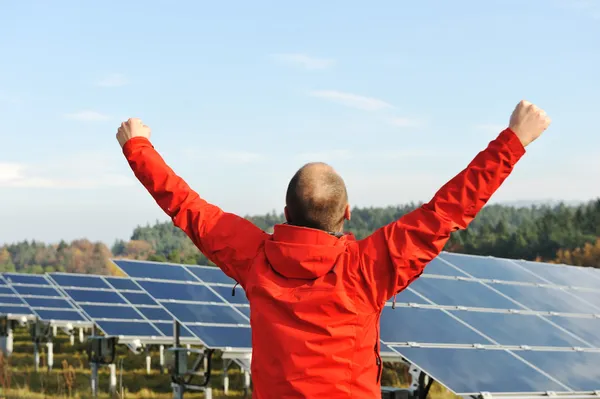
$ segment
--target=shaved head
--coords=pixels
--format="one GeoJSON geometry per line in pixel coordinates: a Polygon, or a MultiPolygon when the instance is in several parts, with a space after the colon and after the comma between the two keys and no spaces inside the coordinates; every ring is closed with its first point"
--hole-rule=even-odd
{"type": "Polygon", "coordinates": [[[286,196],[286,216],[289,224],[333,232],[339,232],[343,227],[343,221],[347,218],[348,198],[346,187],[342,178],[331,166],[320,162],[314,162],[305,165],[297,171],[289,183],[286,196]]]}

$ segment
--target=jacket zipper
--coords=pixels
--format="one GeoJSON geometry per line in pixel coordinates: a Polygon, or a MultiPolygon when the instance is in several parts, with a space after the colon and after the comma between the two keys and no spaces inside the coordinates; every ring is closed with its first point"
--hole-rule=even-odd
{"type": "Polygon", "coordinates": [[[377,344],[376,342],[375,346],[376,364],[378,368],[376,382],[379,383],[381,377],[382,371],[382,363],[381,358],[379,352],[377,348],[377,344]]]}
{"type": "Polygon", "coordinates": [[[380,316],[377,317],[376,326],[376,340],[374,348],[375,352],[377,369],[377,377],[376,382],[379,383],[380,381],[381,376],[382,372],[382,361],[380,355],[378,346],[379,344],[379,322],[380,322],[379,318],[380,316]]]}

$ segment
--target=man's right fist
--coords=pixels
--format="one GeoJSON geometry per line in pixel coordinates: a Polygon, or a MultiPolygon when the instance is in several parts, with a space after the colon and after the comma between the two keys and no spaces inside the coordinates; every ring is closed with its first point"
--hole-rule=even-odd
{"type": "Polygon", "coordinates": [[[124,121],[118,129],[116,137],[122,149],[128,140],[134,137],[144,137],[150,140],[151,131],[149,127],[143,124],[141,120],[137,118],[130,118],[125,123],[124,121]]]}
{"type": "Polygon", "coordinates": [[[510,119],[509,127],[518,137],[525,148],[528,145],[540,136],[548,127],[551,121],[544,111],[531,103],[523,100],[515,108],[510,119]]]}

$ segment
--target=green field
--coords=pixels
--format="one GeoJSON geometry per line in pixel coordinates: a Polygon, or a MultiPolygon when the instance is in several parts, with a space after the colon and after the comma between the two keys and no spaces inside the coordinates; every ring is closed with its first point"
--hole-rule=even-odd
{"type": "MultiPolygon", "coordinates": [[[[46,346],[42,344],[40,348],[40,369],[36,373],[34,363],[34,348],[29,331],[25,328],[17,328],[14,332],[13,354],[8,358],[0,355],[0,391],[2,399],[23,398],[33,399],[70,398],[91,399],[90,369],[85,343],[81,343],[76,339],[72,346],[68,336],[59,330],[58,336],[53,339],[54,347],[53,353],[54,365],[52,370],[48,372],[46,346]]],[[[125,345],[119,345],[117,352],[117,393],[114,398],[125,399],[166,399],[172,397],[169,375],[161,372],[160,368],[158,347],[151,347],[152,369],[150,374],[146,374],[146,365],[145,354],[134,354],[125,345]]],[[[213,357],[211,380],[213,391],[213,398],[244,398],[244,374],[236,364],[229,369],[229,392],[226,397],[223,392],[223,363],[218,351],[213,357]]],[[[398,364],[386,364],[382,378],[382,384],[389,386],[405,386],[410,382],[405,366],[398,364]]],[[[107,367],[101,367],[99,371],[99,398],[109,398],[109,371],[107,367]]],[[[431,397],[440,397],[449,395],[440,386],[434,385],[431,392],[431,397]]],[[[185,397],[190,399],[203,397],[203,393],[186,393],[185,397]]]]}

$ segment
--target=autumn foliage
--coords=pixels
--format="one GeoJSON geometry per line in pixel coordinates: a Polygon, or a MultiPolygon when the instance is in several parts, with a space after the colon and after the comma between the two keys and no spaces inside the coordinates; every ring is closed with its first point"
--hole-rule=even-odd
{"type": "MultiPolygon", "coordinates": [[[[585,266],[600,267],[600,199],[576,206],[555,205],[520,207],[493,205],[484,208],[467,230],[454,233],[446,247],[447,251],[520,259],[536,260],[585,266]]],[[[33,241],[26,241],[0,246],[0,272],[13,271],[31,273],[38,273],[60,271],[65,272],[116,275],[121,272],[110,261],[111,257],[193,264],[211,264],[184,233],[170,222],[136,227],[129,240],[117,240],[110,250],[107,244],[81,239],[67,243],[62,241],[57,244],[49,244],[33,241]]],[[[369,234],[379,227],[399,218],[420,204],[380,208],[355,208],[346,229],[354,233],[359,239],[369,234]]],[[[270,232],[273,226],[284,221],[283,215],[273,212],[265,215],[246,217],[262,229],[270,232]]]]}

